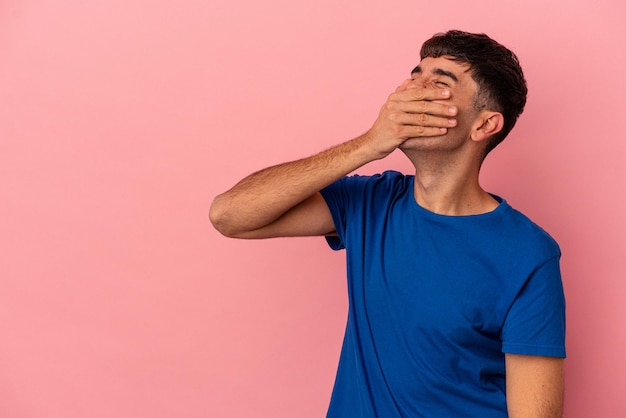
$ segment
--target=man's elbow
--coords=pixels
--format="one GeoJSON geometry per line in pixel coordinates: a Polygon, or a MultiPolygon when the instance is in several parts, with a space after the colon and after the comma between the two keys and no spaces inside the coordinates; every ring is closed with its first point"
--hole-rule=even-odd
{"type": "Polygon", "coordinates": [[[233,222],[229,221],[228,212],[225,202],[221,195],[215,198],[212,203],[209,210],[209,219],[214,228],[223,235],[227,237],[233,238],[237,236],[237,232],[234,227],[233,222]]]}

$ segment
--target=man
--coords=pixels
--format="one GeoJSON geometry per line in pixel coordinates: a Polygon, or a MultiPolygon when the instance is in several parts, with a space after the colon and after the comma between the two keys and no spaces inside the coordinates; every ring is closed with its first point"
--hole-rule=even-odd
{"type": "Polygon", "coordinates": [[[479,170],[486,155],[507,136],[526,104],[526,84],[515,54],[485,35],[453,31],[434,36],[422,46],[420,63],[388,99],[371,129],[361,136],[313,156],[262,170],[248,177],[214,200],[209,216],[214,225],[225,236],[245,238],[325,235],[333,249],[347,249],[349,317],[328,417],[558,417],[562,415],[564,339],[565,328],[564,299],[559,267],[560,249],[548,234],[497,196],[485,192],[479,184],[479,170]],[[414,177],[390,171],[374,176],[345,176],[365,164],[388,155],[398,147],[416,167],[414,177]]]}

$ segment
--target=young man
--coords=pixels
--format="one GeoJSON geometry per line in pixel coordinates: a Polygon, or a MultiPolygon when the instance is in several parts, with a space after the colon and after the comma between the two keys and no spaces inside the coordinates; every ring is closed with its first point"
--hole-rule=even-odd
{"type": "Polygon", "coordinates": [[[420,63],[384,104],[372,128],[363,135],[311,157],[265,169],[246,178],[214,200],[209,216],[215,227],[226,236],[244,238],[325,235],[333,249],[346,249],[348,266],[349,318],[328,417],[560,417],[562,412],[564,340],[565,326],[564,301],[559,265],[560,249],[550,236],[499,197],[485,192],[479,184],[479,171],[485,156],[510,132],[526,103],[526,84],[515,54],[485,35],[452,31],[434,36],[422,46],[420,63]],[[345,176],[365,164],[388,155],[398,147],[416,167],[414,177],[390,171],[376,176],[345,176]]]}

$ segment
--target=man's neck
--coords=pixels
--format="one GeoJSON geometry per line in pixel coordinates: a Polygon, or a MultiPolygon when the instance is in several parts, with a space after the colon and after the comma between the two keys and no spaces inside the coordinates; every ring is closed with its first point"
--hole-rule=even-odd
{"type": "Polygon", "coordinates": [[[433,157],[429,158],[412,159],[416,169],[414,189],[414,197],[420,206],[434,213],[451,216],[459,216],[480,214],[492,211],[498,206],[498,202],[479,185],[479,178],[480,162],[463,163],[433,157]]]}

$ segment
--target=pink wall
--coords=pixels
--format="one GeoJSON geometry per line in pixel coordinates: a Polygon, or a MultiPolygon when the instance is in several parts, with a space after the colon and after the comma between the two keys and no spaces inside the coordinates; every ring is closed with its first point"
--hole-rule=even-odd
{"type": "MultiPolygon", "coordinates": [[[[224,239],[211,229],[206,215],[211,198],[251,170],[306,155],[359,134],[369,127],[385,97],[416,64],[419,44],[435,32],[451,28],[484,31],[519,52],[531,89],[528,106],[515,132],[489,160],[483,176],[485,185],[534,218],[558,239],[563,249],[563,269],[568,303],[567,418],[625,417],[626,277],[625,119],[626,9],[624,1],[517,1],[375,2],[323,0],[236,1],[70,0],[36,1],[5,0],[0,7],[0,416],[13,418],[312,417],[324,416],[334,376],[346,314],[343,254],[330,252],[321,238],[244,242],[224,239]]],[[[401,156],[393,156],[362,171],[410,168],[401,156]]]]}

